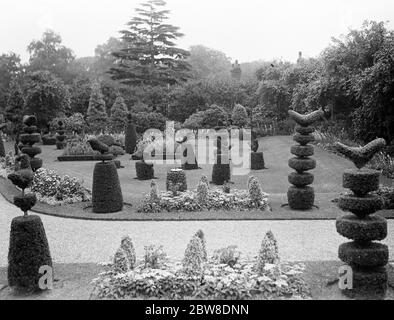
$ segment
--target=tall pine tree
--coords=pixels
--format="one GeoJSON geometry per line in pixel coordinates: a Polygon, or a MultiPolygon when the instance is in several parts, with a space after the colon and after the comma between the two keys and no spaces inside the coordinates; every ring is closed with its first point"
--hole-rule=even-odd
{"type": "Polygon", "coordinates": [[[173,84],[187,80],[189,76],[189,65],[184,59],[190,54],[185,50],[176,47],[174,41],[178,38],[184,35],[179,32],[179,28],[166,23],[170,11],[161,9],[167,4],[162,0],[148,0],[136,9],[137,15],[127,24],[129,28],[120,32],[126,47],[120,51],[112,53],[118,62],[110,71],[112,78],[126,84],[137,85],[148,85],[155,86],[159,85],[173,84]]]}
{"type": "Polygon", "coordinates": [[[111,109],[111,116],[110,120],[111,122],[111,126],[114,132],[120,132],[124,130],[127,122],[128,109],[123,98],[120,94],[118,94],[114,104],[113,105],[111,109]]]}
{"type": "Polygon", "coordinates": [[[89,106],[87,112],[87,121],[92,131],[97,133],[105,130],[108,123],[108,116],[106,111],[106,107],[100,85],[98,82],[94,82],[92,86],[91,97],[90,95],[89,106]]]}

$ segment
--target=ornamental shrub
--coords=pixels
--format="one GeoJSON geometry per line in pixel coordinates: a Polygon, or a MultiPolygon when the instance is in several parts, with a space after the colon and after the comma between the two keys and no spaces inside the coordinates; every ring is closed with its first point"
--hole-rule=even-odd
{"type": "Polygon", "coordinates": [[[220,264],[226,264],[232,267],[238,262],[241,254],[237,246],[228,246],[228,247],[220,249],[215,251],[213,256],[213,260],[220,264]]]}
{"type": "Polygon", "coordinates": [[[122,237],[120,249],[121,248],[125,252],[129,265],[130,269],[134,269],[136,264],[136,255],[133,243],[130,237],[128,236],[122,237]]]}
{"type": "Polygon", "coordinates": [[[206,241],[204,232],[202,230],[198,230],[195,236],[199,237],[202,243],[202,247],[203,251],[202,250],[203,261],[207,262],[208,258],[206,247],[206,241]]]}
{"type": "Polygon", "coordinates": [[[127,117],[128,120],[126,128],[125,139],[125,149],[128,154],[132,154],[136,151],[137,143],[137,135],[134,123],[133,123],[130,113],[127,117]]]}
{"type": "Polygon", "coordinates": [[[159,201],[159,192],[158,187],[155,181],[153,180],[152,179],[151,185],[150,196],[149,194],[150,200],[153,204],[154,203],[158,201],[159,201]]]}
{"type": "Polygon", "coordinates": [[[233,110],[232,117],[232,124],[239,127],[243,128],[244,127],[248,124],[248,115],[246,109],[246,108],[239,104],[236,104],[233,110]]]}
{"type": "Polygon", "coordinates": [[[167,255],[164,250],[163,246],[159,246],[151,245],[150,246],[146,246],[144,247],[145,251],[144,258],[145,266],[146,268],[159,269],[161,265],[165,262],[167,255]]]}
{"type": "Polygon", "coordinates": [[[187,273],[198,274],[202,273],[203,269],[204,255],[204,251],[203,244],[201,238],[196,234],[191,240],[187,246],[185,253],[184,258],[182,262],[184,271],[187,273]]]}
{"type": "Polygon", "coordinates": [[[99,83],[95,82],[92,87],[91,96],[90,95],[89,106],[87,112],[87,120],[88,124],[93,132],[100,132],[105,130],[107,126],[108,120],[108,116],[106,110],[105,102],[101,90],[99,83]]]}
{"type": "Polygon", "coordinates": [[[208,198],[209,188],[208,190],[208,185],[201,179],[198,185],[196,193],[196,199],[197,201],[201,206],[205,206],[207,202],[208,198]]]}
{"type": "Polygon", "coordinates": [[[258,181],[254,176],[251,176],[248,181],[248,187],[249,197],[252,202],[257,204],[261,203],[264,199],[264,197],[262,189],[259,182],[258,181]]]}
{"type": "Polygon", "coordinates": [[[110,121],[113,132],[119,132],[124,131],[127,120],[128,109],[122,96],[119,94],[116,99],[111,109],[111,112],[110,121]]]}
{"type": "Polygon", "coordinates": [[[122,247],[120,247],[115,254],[113,264],[113,270],[117,273],[125,273],[129,271],[130,271],[130,265],[129,260],[125,251],[122,247]]]}
{"type": "Polygon", "coordinates": [[[169,191],[172,183],[173,186],[176,185],[179,187],[178,192],[183,192],[187,190],[187,188],[186,175],[184,171],[180,169],[171,169],[167,174],[166,187],[167,185],[167,191],[169,191]]]}
{"type": "Polygon", "coordinates": [[[272,232],[273,231],[268,231],[265,236],[262,242],[257,261],[256,269],[259,274],[263,274],[264,273],[264,269],[266,264],[278,264],[280,259],[279,258],[278,244],[272,232]]]}

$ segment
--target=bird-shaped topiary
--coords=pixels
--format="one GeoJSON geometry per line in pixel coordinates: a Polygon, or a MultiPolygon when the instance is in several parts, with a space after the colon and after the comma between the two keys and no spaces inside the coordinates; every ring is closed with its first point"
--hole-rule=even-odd
{"type": "Polygon", "coordinates": [[[342,244],[339,248],[338,255],[342,261],[351,266],[353,273],[353,290],[344,290],[345,294],[349,294],[353,296],[357,294],[374,293],[384,294],[387,287],[387,271],[385,267],[388,263],[389,251],[387,246],[373,241],[379,241],[384,240],[387,236],[387,220],[382,217],[373,215],[376,211],[381,210],[383,204],[380,196],[369,194],[379,189],[380,172],[375,170],[363,169],[363,168],[373,156],[384,148],[386,144],[384,139],[376,139],[364,147],[356,148],[349,147],[339,143],[335,145],[338,152],[350,159],[355,165],[357,169],[346,170],[343,176],[343,187],[351,190],[353,194],[341,196],[338,203],[339,208],[344,211],[352,213],[354,215],[348,215],[338,218],[336,224],[337,231],[340,235],[354,241],[342,244]]]}
{"type": "Polygon", "coordinates": [[[315,139],[312,133],[316,130],[312,126],[315,122],[325,117],[325,112],[321,109],[305,115],[302,115],[292,110],[289,111],[289,117],[297,123],[296,129],[296,133],[293,140],[299,144],[292,146],[291,153],[296,157],[289,159],[289,167],[295,170],[295,172],[291,173],[288,178],[289,182],[293,185],[289,189],[287,194],[288,204],[292,210],[310,210],[314,205],[315,198],[314,189],[310,186],[314,180],[313,174],[307,172],[316,168],[316,160],[309,157],[314,154],[314,148],[309,143],[315,141],[315,139]]]}
{"type": "Polygon", "coordinates": [[[113,155],[108,153],[109,151],[109,147],[96,139],[90,139],[88,142],[93,150],[101,152],[98,158],[101,162],[96,164],[94,170],[93,177],[92,198],[93,212],[100,214],[112,213],[120,211],[123,209],[123,199],[120,182],[115,163],[112,161],[113,155]]]}

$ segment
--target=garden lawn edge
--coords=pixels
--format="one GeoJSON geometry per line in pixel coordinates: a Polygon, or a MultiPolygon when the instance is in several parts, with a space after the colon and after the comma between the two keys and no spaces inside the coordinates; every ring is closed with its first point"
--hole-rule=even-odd
{"type": "MultiPolygon", "coordinates": [[[[232,211],[177,212],[147,213],[138,213],[137,210],[139,203],[133,203],[131,204],[125,203],[124,208],[121,212],[106,214],[96,214],[92,212],[92,207],[90,202],[78,203],[59,206],[54,206],[39,202],[35,206],[31,211],[35,213],[64,218],[83,220],[110,221],[223,221],[232,221],[239,220],[250,221],[271,220],[275,221],[300,220],[334,220],[346,214],[340,210],[331,200],[335,198],[336,194],[317,194],[315,203],[320,209],[314,208],[310,210],[302,211],[296,211],[292,210],[288,207],[281,207],[287,202],[286,194],[273,194],[268,197],[270,210],[263,211],[259,210],[245,211],[240,212],[232,211]]],[[[8,202],[13,203],[13,197],[21,192],[9,181],[0,176],[0,192],[8,202]]],[[[389,219],[394,219],[394,210],[386,210],[376,214],[389,219]]],[[[20,214],[20,210],[15,207],[15,215],[20,214]]]]}

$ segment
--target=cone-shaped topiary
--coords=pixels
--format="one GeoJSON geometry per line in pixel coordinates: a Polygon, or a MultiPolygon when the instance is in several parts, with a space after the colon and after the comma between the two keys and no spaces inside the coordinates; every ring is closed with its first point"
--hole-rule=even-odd
{"type": "Polygon", "coordinates": [[[120,247],[117,251],[114,256],[113,267],[114,272],[119,273],[125,273],[129,271],[130,271],[130,264],[128,259],[127,254],[124,250],[124,249],[120,247]]]}
{"type": "Polygon", "coordinates": [[[204,256],[203,247],[202,241],[199,236],[195,235],[188,244],[186,249],[184,258],[182,262],[184,271],[188,273],[194,274],[198,274],[202,273],[203,269],[204,256]]]}
{"type": "Polygon", "coordinates": [[[18,146],[19,150],[23,153],[28,155],[30,159],[30,164],[31,168],[34,172],[42,167],[42,159],[36,158],[35,156],[41,153],[41,149],[38,147],[33,147],[34,144],[40,142],[41,136],[37,131],[37,118],[34,116],[24,116],[23,121],[23,127],[22,129],[23,133],[19,137],[20,144],[18,146]]]}
{"type": "Polygon", "coordinates": [[[120,249],[121,248],[125,252],[127,259],[129,263],[129,267],[130,269],[134,269],[136,264],[136,255],[133,243],[130,237],[128,236],[122,237],[120,249]]]}
{"type": "Polygon", "coordinates": [[[102,94],[100,85],[98,82],[94,82],[92,86],[91,94],[87,111],[87,121],[90,127],[93,132],[99,132],[105,130],[108,123],[108,114],[107,116],[105,101],[102,94]]]}
{"type": "Polygon", "coordinates": [[[93,210],[94,213],[102,214],[111,213],[117,212],[123,210],[123,198],[121,188],[117,171],[115,164],[111,161],[112,162],[101,162],[96,164],[94,169],[93,178],[92,198],[93,210]]]}
{"type": "Polygon", "coordinates": [[[167,190],[168,191],[170,191],[170,187],[171,185],[175,186],[174,185],[178,186],[178,191],[181,192],[185,192],[187,189],[187,185],[186,176],[185,172],[181,169],[171,169],[167,174],[166,184],[167,190]]]}
{"type": "Polygon", "coordinates": [[[257,271],[260,275],[264,273],[264,268],[266,264],[278,264],[280,259],[279,258],[279,253],[277,240],[276,240],[272,231],[268,231],[270,232],[267,232],[262,242],[257,261],[256,267],[257,271]]]}
{"type": "Polygon", "coordinates": [[[126,125],[128,112],[126,104],[122,96],[118,93],[118,94],[114,103],[111,109],[111,114],[110,118],[111,126],[113,131],[118,133],[123,131],[126,125]]]}
{"type": "Polygon", "coordinates": [[[298,124],[295,129],[297,133],[294,136],[294,141],[299,144],[291,147],[291,153],[296,156],[289,160],[289,167],[295,170],[296,172],[290,174],[288,178],[289,182],[293,185],[289,189],[287,193],[288,203],[291,209],[296,210],[309,210],[314,206],[315,196],[313,187],[309,187],[314,181],[314,175],[306,172],[316,168],[316,159],[308,158],[314,154],[314,147],[308,144],[314,141],[315,139],[312,133],[316,130],[311,126],[317,121],[324,118],[324,110],[318,110],[306,115],[302,115],[292,110],[289,113],[290,118],[298,124]]]}
{"type": "Polygon", "coordinates": [[[125,138],[125,150],[127,154],[134,154],[137,144],[137,135],[134,123],[132,122],[132,118],[131,114],[128,114],[127,117],[128,121],[127,122],[125,138]]]}
{"type": "Polygon", "coordinates": [[[385,268],[388,262],[389,255],[388,246],[372,241],[380,241],[385,239],[387,235],[387,220],[381,217],[371,215],[382,208],[383,204],[381,198],[370,193],[379,189],[380,172],[363,168],[373,156],[385,146],[385,141],[382,139],[377,139],[366,146],[361,148],[353,148],[340,144],[336,144],[336,150],[350,159],[359,170],[346,170],[343,177],[343,187],[348,188],[353,191],[353,195],[345,195],[340,197],[338,204],[339,208],[345,211],[352,212],[354,216],[346,216],[338,218],[336,224],[337,232],[343,236],[354,241],[349,243],[342,244],[339,248],[338,255],[341,260],[351,266],[353,271],[353,290],[344,290],[345,293],[353,295],[358,294],[376,293],[383,294],[387,287],[387,272],[385,268]]]}

